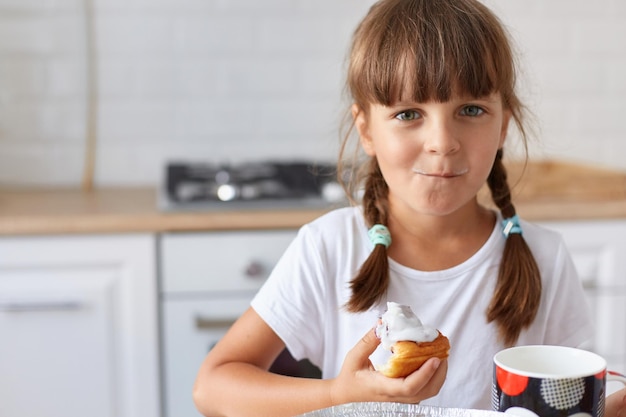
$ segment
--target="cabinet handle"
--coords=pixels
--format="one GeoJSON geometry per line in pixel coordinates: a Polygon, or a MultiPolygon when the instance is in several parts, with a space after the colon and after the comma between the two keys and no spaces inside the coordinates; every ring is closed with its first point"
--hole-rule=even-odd
{"type": "Polygon", "coordinates": [[[195,319],[196,328],[200,330],[214,330],[219,329],[230,328],[234,322],[234,319],[210,319],[198,316],[195,319]]]}
{"type": "Polygon", "coordinates": [[[251,260],[246,266],[244,272],[247,277],[252,278],[264,278],[265,276],[266,270],[262,262],[255,260],[251,260]]]}
{"type": "Polygon", "coordinates": [[[73,311],[81,309],[84,305],[81,301],[68,300],[66,301],[14,301],[0,302],[0,311],[8,312],[12,313],[29,312],[58,311],[73,311]]]}

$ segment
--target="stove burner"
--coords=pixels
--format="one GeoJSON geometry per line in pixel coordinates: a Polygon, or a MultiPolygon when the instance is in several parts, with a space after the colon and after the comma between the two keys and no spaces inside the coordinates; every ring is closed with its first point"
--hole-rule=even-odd
{"type": "Polygon", "coordinates": [[[334,165],[308,162],[274,162],[268,161],[234,165],[218,165],[207,163],[190,163],[182,162],[170,163],[166,166],[165,181],[161,204],[163,209],[174,210],[235,207],[239,208],[288,206],[293,207],[320,206],[328,206],[344,199],[341,187],[336,180],[336,169],[334,165]]]}

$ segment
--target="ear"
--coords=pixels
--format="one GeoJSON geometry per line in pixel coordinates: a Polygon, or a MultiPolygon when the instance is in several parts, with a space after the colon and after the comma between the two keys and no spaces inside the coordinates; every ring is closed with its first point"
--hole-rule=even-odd
{"type": "Polygon", "coordinates": [[[375,151],[372,139],[369,130],[366,113],[356,104],[353,104],[351,109],[352,115],[354,121],[354,125],[359,135],[359,139],[362,147],[366,154],[370,156],[375,156],[375,151]]]}
{"type": "Polygon", "coordinates": [[[508,132],[508,128],[510,120],[512,116],[512,114],[510,110],[506,110],[503,112],[502,127],[501,125],[500,137],[499,148],[502,148],[506,139],[508,132]]]}

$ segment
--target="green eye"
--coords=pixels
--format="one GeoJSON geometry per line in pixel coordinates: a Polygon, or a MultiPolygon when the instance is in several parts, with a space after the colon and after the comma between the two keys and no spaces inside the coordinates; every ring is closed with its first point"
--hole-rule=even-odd
{"type": "Polygon", "coordinates": [[[411,121],[420,118],[420,114],[417,111],[413,110],[407,110],[399,113],[395,116],[398,120],[405,121],[411,121]]]}
{"type": "Polygon", "coordinates": [[[467,105],[469,106],[465,106],[462,110],[462,114],[466,116],[475,117],[480,115],[485,112],[484,111],[483,109],[477,106],[473,105],[467,105]]]}

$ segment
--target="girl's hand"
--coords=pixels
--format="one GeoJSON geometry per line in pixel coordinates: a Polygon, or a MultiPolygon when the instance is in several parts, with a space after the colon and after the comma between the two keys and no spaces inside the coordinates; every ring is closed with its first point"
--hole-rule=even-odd
{"type": "Polygon", "coordinates": [[[388,402],[417,403],[438,393],[445,380],[447,372],[447,360],[442,361],[437,358],[431,358],[419,369],[405,378],[388,378],[374,370],[369,357],[375,350],[380,343],[373,328],[348,352],[339,375],[332,381],[330,394],[333,404],[342,404],[351,402],[374,401],[388,402]]]}
{"type": "Polygon", "coordinates": [[[608,417],[626,417],[626,388],[623,389],[612,394],[607,397],[606,401],[605,416],[608,417]]]}

